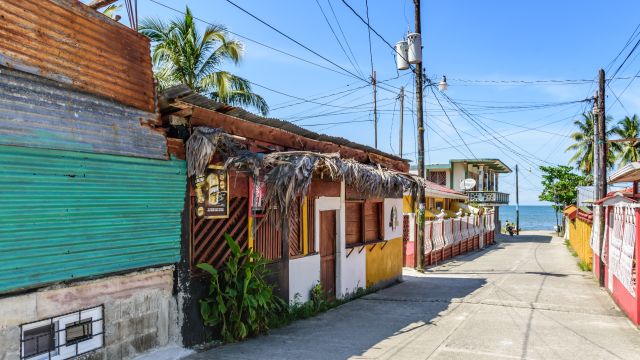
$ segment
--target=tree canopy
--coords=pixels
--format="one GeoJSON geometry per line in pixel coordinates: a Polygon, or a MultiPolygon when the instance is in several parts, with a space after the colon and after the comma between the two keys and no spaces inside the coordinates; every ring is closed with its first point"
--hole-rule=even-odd
{"type": "Polygon", "coordinates": [[[159,19],[146,19],[141,22],[140,32],[151,39],[153,45],[152,54],[155,75],[161,89],[175,85],[183,84],[195,91],[218,101],[237,106],[254,108],[264,115],[268,114],[269,108],[265,100],[259,95],[252,91],[250,81],[219,68],[222,64],[230,62],[236,65],[242,60],[243,44],[237,40],[231,39],[225,27],[220,25],[208,25],[202,33],[197,27],[191,11],[187,6],[184,17],[179,17],[168,23],[159,19]]]}
{"type": "Polygon", "coordinates": [[[574,173],[572,167],[559,165],[560,166],[541,166],[543,191],[539,196],[539,200],[544,201],[548,201],[553,203],[552,207],[557,211],[563,210],[566,206],[577,203],[577,187],[582,186],[591,185],[591,181],[590,177],[574,173]]]}

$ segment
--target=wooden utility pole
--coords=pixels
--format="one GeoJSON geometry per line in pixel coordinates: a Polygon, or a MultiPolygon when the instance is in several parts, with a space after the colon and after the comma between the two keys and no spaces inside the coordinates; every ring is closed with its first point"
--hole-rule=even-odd
{"type": "Polygon", "coordinates": [[[374,146],[377,150],[378,146],[378,133],[377,112],[377,99],[376,78],[376,73],[375,69],[372,73],[373,96],[374,100],[373,106],[374,118],[374,146]]]}
{"type": "MultiPolygon", "coordinates": [[[[605,109],[605,73],[603,69],[599,69],[599,88],[598,95],[596,99],[597,116],[594,125],[594,179],[595,195],[596,199],[600,199],[607,195],[607,180],[606,165],[607,153],[605,123],[606,116],[605,109]]],[[[598,258],[599,266],[599,284],[601,287],[605,285],[605,280],[604,263],[602,258],[604,246],[604,231],[605,217],[603,205],[594,205],[597,207],[596,212],[598,219],[599,226],[594,229],[599,240],[599,254],[598,258]]]]}
{"type": "Polygon", "coordinates": [[[403,155],[403,120],[404,98],[404,87],[402,86],[401,85],[399,97],[400,101],[399,128],[399,156],[402,157],[403,155]]]}
{"type": "Polygon", "coordinates": [[[516,234],[520,235],[519,234],[519,228],[520,230],[519,223],[519,181],[518,170],[518,166],[516,163],[515,168],[515,173],[516,177],[515,181],[516,193],[516,234]]]}
{"type": "MultiPolygon", "coordinates": [[[[418,133],[418,173],[420,177],[425,177],[424,137],[423,112],[423,77],[422,62],[418,62],[415,67],[416,112],[417,127],[418,133]]],[[[416,269],[423,272],[424,261],[425,239],[425,202],[424,189],[420,188],[417,194],[418,198],[417,227],[418,227],[417,236],[417,262],[416,269]]],[[[415,24],[415,32],[421,35],[421,17],[420,0],[414,0],[415,24]]],[[[422,49],[418,49],[421,59],[422,49]]]]}

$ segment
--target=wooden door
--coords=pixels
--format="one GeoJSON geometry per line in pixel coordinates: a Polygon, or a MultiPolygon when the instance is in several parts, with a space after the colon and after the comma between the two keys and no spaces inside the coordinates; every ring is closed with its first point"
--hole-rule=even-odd
{"type": "Polygon", "coordinates": [[[329,211],[320,211],[320,222],[319,226],[320,234],[320,246],[321,268],[321,283],[327,297],[331,299],[335,298],[336,292],[336,280],[335,276],[336,270],[336,210],[331,210],[329,211]]]}

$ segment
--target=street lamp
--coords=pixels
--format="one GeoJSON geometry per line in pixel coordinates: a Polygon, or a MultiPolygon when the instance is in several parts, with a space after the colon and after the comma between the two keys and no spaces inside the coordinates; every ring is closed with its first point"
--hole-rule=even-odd
{"type": "Polygon", "coordinates": [[[448,85],[446,77],[447,76],[443,76],[441,80],[438,85],[438,89],[441,91],[447,91],[448,87],[448,85]]]}

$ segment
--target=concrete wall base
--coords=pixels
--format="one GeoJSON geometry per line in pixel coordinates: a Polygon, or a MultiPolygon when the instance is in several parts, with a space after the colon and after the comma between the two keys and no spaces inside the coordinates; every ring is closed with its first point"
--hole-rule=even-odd
{"type": "Polygon", "coordinates": [[[20,325],[104,304],[105,343],[103,347],[80,356],[79,359],[128,359],[154,348],[180,343],[176,301],[173,295],[173,267],[165,267],[65,285],[61,284],[24,294],[0,298],[0,359],[11,360],[20,359],[20,325]]]}

